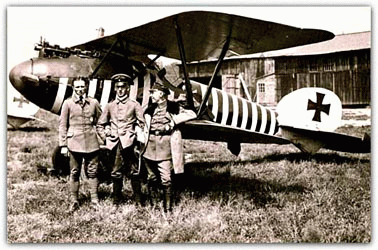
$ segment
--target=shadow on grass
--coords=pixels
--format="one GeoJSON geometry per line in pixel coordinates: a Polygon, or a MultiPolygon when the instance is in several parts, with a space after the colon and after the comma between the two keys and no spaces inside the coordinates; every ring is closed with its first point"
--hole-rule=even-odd
{"type": "Polygon", "coordinates": [[[254,204],[259,207],[262,207],[270,203],[276,203],[277,201],[274,194],[279,193],[303,193],[307,190],[304,186],[295,184],[296,185],[283,185],[279,183],[258,180],[253,178],[248,178],[231,176],[229,172],[220,173],[216,171],[206,171],[206,174],[194,170],[188,171],[180,177],[175,176],[175,178],[179,178],[181,181],[173,180],[179,192],[185,193],[190,193],[191,196],[195,198],[208,197],[213,200],[221,200],[225,203],[228,203],[234,197],[241,195],[245,199],[253,200],[254,204]]]}
{"type": "MultiPolygon", "coordinates": [[[[294,152],[296,153],[280,154],[273,154],[261,157],[256,157],[255,159],[238,161],[234,161],[234,163],[243,164],[257,164],[273,162],[278,162],[284,160],[286,160],[293,163],[308,162],[323,164],[335,163],[338,164],[348,163],[352,164],[357,163],[368,163],[371,161],[366,159],[361,159],[357,157],[352,157],[342,156],[336,153],[320,153],[312,155],[300,152],[294,152]]],[[[195,162],[186,164],[184,168],[190,168],[194,166],[204,168],[212,168],[215,166],[223,167],[229,165],[231,161],[225,161],[221,162],[195,162]]]]}
{"type": "Polygon", "coordinates": [[[32,132],[45,132],[50,131],[50,129],[46,127],[22,127],[17,129],[13,128],[9,128],[6,130],[11,131],[15,131],[32,132]]]}
{"type": "Polygon", "coordinates": [[[263,206],[269,203],[273,203],[277,202],[276,197],[278,193],[293,194],[300,194],[310,191],[305,186],[298,184],[291,184],[286,185],[277,181],[264,181],[256,179],[252,176],[249,178],[244,177],[232,176],[229,169],[230,163],[246,165],[251,164],[259,164],[275,162],[286,160],[292,163],[310,162],[320,164],[335,163],[339,165],[346,163],[352,164],[358,162],[362,163],[371,161],[357,158],[352,158],[335,154],[319,154],[311,155],[300,153],[291,153],[287,154],[276,154],[250,160],[233,162],[225,161],[203,162],[194,162],[185,164],[185,173],[180,176],[176,176],[177,180],[173,180],[178,185],[178,189],[191,193],[195,197],[201,197],[208,196],[212,199],[221,199],[226,201],[233,196],[241,195],[246,199],[252,199],[257,206],[263,206]]]}
{"type": "Polygon", "coordinates": [[[299,184],[289,185],[282,184],[274,181],[263,181],[253,178],[236,176],[232,176],[227,166],[230,162],[202,162],[200,163],[190,163],[185,165],[185,173],[180,175],[175,175],[173,181],[176,186],[175,189],[176,189],[183,193],[188,193],[195,198],[208,197],[213,200],[222,200],[222,202],[229,203],[233,197],[241,196],[245,199],[252,200],[256,206],[261,207],[265,206],[266,204],[277,203],[276,194],[279,193],[290,193],[299,194],[308,191],[307,188],[299,184]],[[223,171],[218,170],[222,167],[227,170],[223,171]]]}
{"type": "Polygon", "coordinates": [[[293,163],[306,162],[306,161],[311,162],[315,162],[320,164],[337,163],[335,164],[352,163],[367,163],[371,161],[369,160],[344,156],[342,156],[336,153],[320,153],[312,155],[311,154],[307,154],[300,152],[295,153],[281,154],[274,154],[248,161],[245,163],[252,163],[256,164],[266,162],[273,162],[277,161],[286,160],[293,163]]]}

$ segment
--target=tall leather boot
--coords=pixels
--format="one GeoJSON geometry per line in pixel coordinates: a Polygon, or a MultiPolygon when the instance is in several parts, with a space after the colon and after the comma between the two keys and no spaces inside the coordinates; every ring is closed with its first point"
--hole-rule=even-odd
{"type": "Polygon", "coordinates": [[[113,193],[112,191],[113,204],[118,205],[120,204],[122,200],[122,196],[123,180],[122,178],[114,178],[112,179],[113,185],[113,193]]]}
{"type": "Polygon", "coordinates": [[[141,183],[140,179],[138,175],[134,175],[132,176],[131,177],[131,185],[133,190],[134,200],[136,204],[136,205],[141,206],[143,205],[141,189],[141,183]]]}
{"type": "Polygon", "coordinates": [[[159,202],[159,197],[158,192],[157,185],[156,181],[149,181],[148,184],[148,199],[152,207],[157,206],[159,202]]]}
{"type": "Polygon", "coordinates": [[[165,185],[163,186],[164,196],[164,211],[165,213],[173,211],[172,210],[172,186],[170,185],[165,185]]]}
{"type": "Polygon", "coordinates": [[[79,181],[75,181],[71,179],[70,178],[69,185],[71,202],[71,206],[70,207],[69,212],[73,212],[79,209],[78,192],[79,194],[79,181]]]}
{"type": "Polygon", "coordinates": [[[89,189],[91,197],[91,201],[92,205],[98,205],[99,201],[98,194],[98,188],[99,182],[97,178],[90,178],[88,179],[89,185],[89,189]]]}
{"type": "Polygon", "coordinates": [[[186,182],[187,181],[184,175],[185,174],[176,174],[172,175],[172,202],[175,206],[176,205],[180,202],[181,196],[182,193],[184,192],[187,185],[186,182]]]}

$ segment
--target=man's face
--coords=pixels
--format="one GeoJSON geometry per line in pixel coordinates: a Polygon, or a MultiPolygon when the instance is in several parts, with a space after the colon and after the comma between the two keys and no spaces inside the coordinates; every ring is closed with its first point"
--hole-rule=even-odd
{"type": "Polygon", "coordinates": [[[126,84],[122,84],[124,85],[116,85],[115,88],[117,96],[122,97],[126,95],[127,93],[128,95],[129,90],[129,86],[126,84]]]}
{"type": "Polygon", "coordinates": [[[150,92],[150,96],[152,103],[158,103],[164,100],[163,95],[165,94],[162,91],[158,90],[154,90],[150,92]]]}
{"type": "Polygon", "coordinates": [[[84,81],[80,80],[76,81],[74,81],[74,90],[77,96],[83,96],[85,94],[86,90],[86,85],[84,81]]]}

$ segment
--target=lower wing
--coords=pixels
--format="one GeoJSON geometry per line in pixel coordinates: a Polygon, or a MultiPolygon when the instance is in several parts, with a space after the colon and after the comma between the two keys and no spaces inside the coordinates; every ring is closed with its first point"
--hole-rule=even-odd
{"type": "Polygon", "coordinates": [[[270,143],[279,144],[290,144],[291,142],[287,139],[276,136],[261,133],[223,125],[209,121],[203,120],[193,120],[179,126],[182,133],[183,139],[192,139],[208,141],[218,141],[238,143],[257,143],[272,144],[270,143]]]}
{"type": "Polygon", "coordinates": [[[371,153],[371,143],[370,138],[367,134],[362,138],[357,137],[333,132],[321,131],[317,131],[297,128],[286,126],[281,126],[281,130],[283,135],[287,138],[296,146],[305,152],[313,153],[322,148],[338,151],[344,152],[359,153],[371,153]]]}
{"type": "Polygon", "coordinates": [[[17,129],[21,126],[27,122],[31,120],[35,120],[35,118],[31,116],[29,117],[23,117],[11,115],[8,114],[7,117],[7,123],[15,129],[17,129]]]}
{"type": "Polygon", "coordinates": [[[285,126],[281,126],[282,137],[255,132],[223,125],[209,121],[203,120],[193,120],[179,126],[184,139],[191,139],[209,141],[217,141],[226,142],[230,144],[251,143],[274,144],[293,144],[301,150],[301,151],[309,153],[315,153],[321,148],[344,152],[359,153],[371,153],[371,147],[370,138],[367,134],[362,138],[333,132],[309,130],[285,126]]]}

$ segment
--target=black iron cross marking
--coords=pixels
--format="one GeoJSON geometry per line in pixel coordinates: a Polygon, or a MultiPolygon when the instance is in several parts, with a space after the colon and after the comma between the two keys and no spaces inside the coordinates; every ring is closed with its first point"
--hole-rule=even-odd
{"type": "Polygon", "coordinates": [[[316,103],[309,99],[308,101],[308,105],[307,110],[315,110],[315,112],[314,116],[312,120],[314,121],[321,122],[321,118],[320,115],[322,111],[328,115],[329,115],[330,105],[331,104],[323,104],[322,105],[325,94],[319,93],[318,92],[316,93],[317,97],[316,103]]]}
{"type": "Polygon", "coordinates": [[[13,102],[19,102],[19,103],[18,107],[21,108],[22,108],[23,105],[21,104],[26,103],[28,104],[30,102],[22,96],[19,98],[14,97],[13,102]]]}

